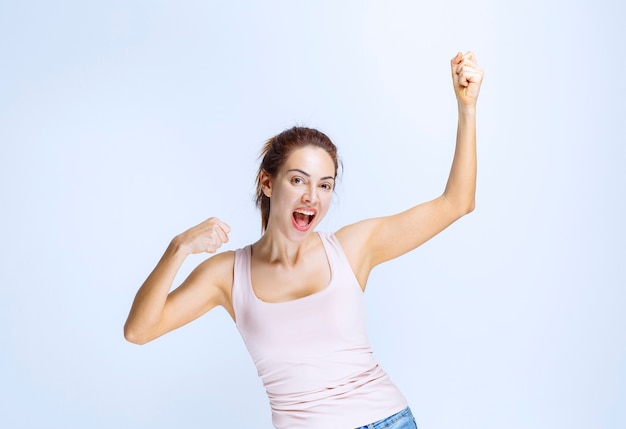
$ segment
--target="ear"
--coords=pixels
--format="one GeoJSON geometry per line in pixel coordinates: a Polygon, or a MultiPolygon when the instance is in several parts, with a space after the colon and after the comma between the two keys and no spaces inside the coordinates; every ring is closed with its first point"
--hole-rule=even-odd
{"type": "Polygon", "coordinates": [[[264,195],[268,197],[269,198],[271,198],[272,188],[272,179],[268,173],[264,170],[260,173],[259,179],[260,177],[260,181],[264,195]]]}

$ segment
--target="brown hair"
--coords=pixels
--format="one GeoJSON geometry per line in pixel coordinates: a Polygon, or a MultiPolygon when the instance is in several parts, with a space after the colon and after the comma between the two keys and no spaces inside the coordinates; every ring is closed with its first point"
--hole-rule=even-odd
{"type": "Polygon", "coordinates": [[[261,182],[261,174],[264,170],[271,178],[275,178],[279,170],[285,163],[287,159],[293,150],[308,146],[314,146],[325,150],[329,155],[333,161],[335,166],[335,175],[336,177],[339,169],[339,162],[337,154],[337,148],[325,134],[315,129],[294,126],[267,140],[263,148],[259,157],[262,159],[259,167],[256,182],[256,205],[261,210],[262,229],[264,232],[267,227],[269,219],[270,209],[270,198],[265,195],[263,191],[263,185],[261,182]]]}

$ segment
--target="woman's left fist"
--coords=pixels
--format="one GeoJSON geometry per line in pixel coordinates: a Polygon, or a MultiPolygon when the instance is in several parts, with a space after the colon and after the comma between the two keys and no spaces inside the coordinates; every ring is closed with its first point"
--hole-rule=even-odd
{"type": "Polygon", "coordinates": [[[451,61],[451,69],[454,88],[458,102],[464,105],[475,105],[479,94],[481,84],[483,79],[484,73],[483,69],[477,65],[474,54],[470,52],[463,54],[460,51],[451,61]]]}

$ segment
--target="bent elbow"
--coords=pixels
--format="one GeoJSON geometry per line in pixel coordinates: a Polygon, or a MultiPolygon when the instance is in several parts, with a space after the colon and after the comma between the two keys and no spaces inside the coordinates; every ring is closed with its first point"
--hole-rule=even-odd
{"type": "Polygon", "coordinates": [[[472,212],[475,208],[475,202],[476,201],[473,200],[462,203],[459,203],[454,206],[454,215],[457,220],[472,212]]]}
{"type": "Polygon", "coordinates": [[[144,336],[139,335],[137,332],[129,327],[128,324],[125,324],[124,329],[124,337],[128,342],[139,345],[143,345],[147,343],[149,340],[144,336]]]}
{"type": "Polygon", "coordinates": [[[468,205],[467,204],[466,210],[464,214],[468,214],[474,211],[476,205],[474,199],[472,199],[468,205]]]}
{"type": "Polygon", "coordinates": [[[447,204],[447,209],[451,215],[456,220],[474,211],[475,207],[475,199],[473,195],[459,196],[453,195],[449,195],[444,192],[443,197],[447,204]]]}

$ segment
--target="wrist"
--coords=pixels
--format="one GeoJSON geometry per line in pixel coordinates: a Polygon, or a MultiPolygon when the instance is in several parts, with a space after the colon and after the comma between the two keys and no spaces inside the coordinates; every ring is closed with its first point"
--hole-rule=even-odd
{"type": "Polygon", "coordinates": [[[179,257],[185,258],[187,256],[192,253],[186,244],[182,233],[173,238],[168,247],[167,251],[173,255],[179,257]]]}
{"type": "Polygon", "coordinates": [[[466,104],[458,102],[458,112],[459,116],[475,116],[476,114],[476,104],[466,104]]]}

